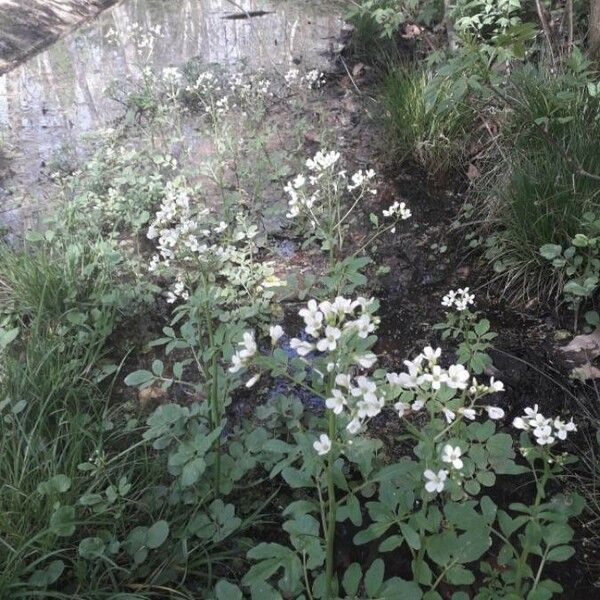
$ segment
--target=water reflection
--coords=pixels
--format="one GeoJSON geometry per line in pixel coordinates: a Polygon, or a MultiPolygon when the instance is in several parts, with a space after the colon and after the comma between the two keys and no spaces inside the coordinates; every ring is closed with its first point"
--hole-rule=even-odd
{"type": "Polygon", "coordinates": [[[41,184],[45,164],[53,154],[68,146],[73,147],[81,134],[107,124],[119,114],[120,106],[105,97],[104,91],[111,81],[135,74],[139,68],[139,56],[130,32],[132,24],[139,23],[144,29],[160,25],[163,36],[157,39],[149,60],[155,68],[179,65],[197,55],[204,62],[233,63],[242,60],[249,66],[286,71],[290,64],[326,68],[326,55],[335,48],[342,24],[333,2],[314,5],[292,0],[238,0],[234,3],[227,0],[127,0],[104,13],[90,25],[75,32],[0,78],[0,124],[4,130],[5,144],[9,150],[11,175],[0,184],[1,221],[14,223],[15,215],[10,213],[23,201],[12,188],[23,188],[27,194],[36,196],[36,202],[43,201],[41,184]],[[248,11],[263,11],[268,14],[250,19],[228,19],[223,17],[241,12],[235,4],[248,11]],[[116,43],[105,36],[111,29],[115,30],[116,43]]]}

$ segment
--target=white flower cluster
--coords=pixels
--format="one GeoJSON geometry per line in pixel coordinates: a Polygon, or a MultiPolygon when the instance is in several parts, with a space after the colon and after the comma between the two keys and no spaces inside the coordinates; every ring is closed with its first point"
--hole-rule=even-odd
{"type": "Polygon", "coordinates": [[[321,150],[316,153],[314,157],[306,160],[306,165],[309,170],[317,173],[328,170],[336,164],[340,158],[340,153],[336,151],[325,151],[321,150]]]}
{"type": "MultiPolygon", "coordinates": [[[[123,33],[123,37],[129,41],[132,41],[138,54],[147,53],[149,56],[154,49],[155,41],[160,38],[165,38],[160,24],[153,26],[142,25],[139,23],[135,22],[125,26],[123,33]]],[[[112,43],[119,42],[119,33],[112,27],[105,36],[106,40],[112,43]]]]}
{"type": "Polygon", "coordinates": [[[241,369],[246,366],[252,357],[257,353],[258,349],[254,336],[254,333],[250,331],[243,334],[243,340],[238,344],[239,348],[232,358],[232,364],[228,369],[230,373],[236,373],[241,369]]]}
{"type": "MultiPolygon", "coordinates": [[[[304,356],[315,350],[322,352],[333,352],[337,347],[338,341],[344,332],[356,333],[359,337],[365,339],[370,333],[374,331],[378,323],[378,319],[372,316],[368,310],[376,300],[360,297],[353,301],[338,295],[334,302],[326,301],[318,303],[313,299],[309,300],[306,306],[299,311],[299,316],[303,318],[305,325],[305,332],[316,340],[312,342],[292,338],[290,344],[299,356],[304,356]],[[361,314],[355,314],[358,308],[361,314]]],[[[369,369],[374,363],[372,352],[356,357],[355,362],[360,365],[367,364],[369,369]]]]}
{"type": "Polygon", "coordinates": [[[566,422],[557,417],[553,419],[544,417],[539,411],[538,405],[536,403],[533,408],[528,407],[523,410],[525,414],[520,417],[515,418],[513,422],[513,427],[526,431],[531,431],[538,445],[545,446],[554,444],[557,440],[565,440],[569,432],[577,431],[577,428],[572,418],[566,422]]]}
{"type": "Polygon", "coordinates": [[[272,85],[271,82],[260,70],[258,73],[248,74],[240,72],[230,75],[228,82],[228,87],[231,94],[239,99],[243,103],[251,105],[257,100],[273,96],[271,89],[272,85]]]}
{"type": "Polygon", "coordinates": [[[186,87],[186,92],[197,94],[202,97],[210,97],[221,91],[221,86],[218,78],[214,72],[210,71],[206,71],[199,74],[195,83],[186,87]]]}
{"type": "MultiPolygon", "coordinates": [[[[307,174],[300,173],[292,180],[287,183],[284,190],[289,197],[287,218],[292,219],[303,213],[307,215],[314,227],[318,219],[318,215],[323,212],[318,200],[329,193],[340,194],[344,188],[350,192],[361,194],[365,192],[375,195],[377,191],[371,184],[376,175],[374,169],[358,170],[347,179],[346,171],[340,170],[336,172],[334,168],[341,158],[340,152],[334,151],[319,150],[313,157],[306,160],[307,174]]],[[[402,210],[407,211],[406,207],[402,203],[402,210]]],[[[411,215],[409,210],[407,215],[404,219],[411,215]]],[[[400,209],[400,204],[396,208],[400,209]]]]}
{"type": "Polygon", "coordinates": [[[444,296],[441,304],[445,307],[452,308],[460,312],[467,310],[468,306],[474,304],[475,295],[469,292],[469,286],[455,291],[451,290],[444,296]]]}
{"type": "Polygon", "coordinates": [[[183,76],[181,72],[178,68],[174,67],[165,67],[162,71],[161,76],[162,80],[168,85],[173,87],[177,86],[182,82],[183,76]]]}
{"type": "Polygon", "coordinates": [[[404,202],[395,201],[389,208],[382,211],[383,216],[386,217],[399,216],[401,220],[406,220],[412,216],[411,210],[408,208],[404,202]]]}
{"type": "MultiPolygon", "coordinates": [[[[400,387],[404,389],[424,392],[440,390],[443,385],[455,390],[466,391],[470,395],[481,395],[504,391],[503,383],[492,378],[489,385],[481,385],[473,378],[462,364],[454,364],[445,369],[438,365],[437,361],[441,355],[441,349],[428,346],[415,359],[403,361],[409,372],[397,373],[393,372],[385,374],[390,385],[400,387]]],[[[410,404],[399,400],[394,406],[400,418],[408,411],[417,412],[423,408],[425,404],[417,393],[417,399],[410,404]]],[[[505,414],[503,409],[493,406],[486,405],[482,407],[490,419],[502,419],[505,414]]],[[[470,420],[475,420],[477,413],[474,407],[463,408],[457,409],[461,415],[470,420]]],[[[442,411],[448,423],[454,421],[457,415],[453,410],[443,406],[442,411]]]]}
{"type": "Polygon", "coordinates": [[[312,89],[316,89],[322,87],[326,82],[324,74],[316,69],[308,72],[303,76],[301,74],[299,70],[295,68],[290,68],[284,76],[285,84],[290,88],[294,87],[312,89]]]}

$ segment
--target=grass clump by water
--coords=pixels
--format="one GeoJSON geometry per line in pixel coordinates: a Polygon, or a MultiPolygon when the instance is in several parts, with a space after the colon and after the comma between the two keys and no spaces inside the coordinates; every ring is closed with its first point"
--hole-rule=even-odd
{"type": "Polygon", "coordinates": [[[442,109],[432,97],[429,74],[425,71],[404,66],[391,66],[383,77],[380,89],[381,120],[394,155],[402,161],[410,160],[434,177],[439,174],[446,174],[453,169],[462,165],[468,153],[468,133],[475,117],[473,112],[466,103],[457,103],[446,109],[442,109]]]}
{"type": "Polygon", "coordinates": [[[495,157],[496,165],[491,168],[478,192],[480,208],[483,212],[482,228],[487,233],[485,258],[490,261],[507,294],[517,301],[529,300],[535,296],[547,299],[562,292],[566,275],[542,256],[539,249],[548,244],[567,247],[578,233],[588,234],[585,224],[593,214],[599,216],[598,203],[600,181],[582,172],[600,174],[600,122],[597,117],[600,106],[597,98],[591,97],[581,77],[569,72],[558,75],[531,68],[515,74],[510,85],[510,109],[498,153],[495,157]]]}

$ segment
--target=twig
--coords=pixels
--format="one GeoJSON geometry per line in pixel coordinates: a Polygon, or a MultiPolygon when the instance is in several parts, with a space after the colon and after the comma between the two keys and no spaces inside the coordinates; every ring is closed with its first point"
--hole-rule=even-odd
{"type": "Polygon", "coordinates": [[[555,65],[555,61],[554,50],[553,46],[552,35],[548,22],[546,13],[544,8],[540,0],[535,0],[536,8],[539,20],[542,26],[543,31],[547,41],[550,53],[551,61],[553,68],[555,65]]]}

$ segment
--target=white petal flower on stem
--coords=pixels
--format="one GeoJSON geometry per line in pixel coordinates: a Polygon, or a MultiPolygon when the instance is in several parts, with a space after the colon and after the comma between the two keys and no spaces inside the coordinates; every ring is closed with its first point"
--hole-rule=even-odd
{"type": "Polygon", "coordinates": [[[475,420],[477,414],[475,410],[471,408],[461,408],[457,411],[461,414],[467,419],[471,420],[475,420]]]}
{"type": "Polygon", "coordinates": [[[341,336],[341,332],[338,328],[330,326],[325,327],[325,337],[317,342],[317,349],[321,352],[330,351],[334,351],[337,346],[337,341],[341,336]]]}
{"type": "Polygon", "coordinates": [[[490,419],[495,420],[504,418],[505,414],[504,410],[498,407],[492,406],[486,406],[484,407],[487,412],[490,419]]]}
{"type": "Polygon", "coordinates": [[[425,373],[423,376],[423,380],[429,383],[433,390],[439,390],[442,383],[447,383],[448,377],[447,373],[439,366],[435,364],[432,368],[430,373],[425,373]]]}
{"type": "Polygon", "coordinates": [[[355,362],[365,369],[369,369],[374,365],[377,360],[376,355],[371,352],[366,353],[361,355],[355,355],[354,358],[355,362]]]}
{"type": "Polygon", "coordinates": [[[272,344],[275,345],[278,341],[284,334],[284,332],[283,328],[279,325],[274,325],[276,326],[271,326],[269,331],[271,339],[272,344]]]}
{"type": "Polygon", "coordinates": [[[561,440],[566,440],[568,432],[577,431],[577,428],[572,418],[569,422],[563,422],[560,418],[556,417],[554,421],[554,427],[556,431],[556,436],[561,440]]]}
{"type": "Polygon", "coordinates": [[[451,410],[445,407],[442,410],[447,422],[450,424],[451,423],[455,420],[456,416],[456,414],[451,410]]]}
{"type": "Polygon", "coordinates": [[[318,454],[322,456],[328,454],[332,446],[332,442],[327,434],[321,434],[318,440],[313,443],[313,447],[318,454]]]}
{"type": "Polygon", "coordinates": [[[440,470],[436,473],[430,469],[427,469],[424,473],[424,477],[426,480],[425,489],[430,493],[441,493],[444,489],[448,474],[447,470],[440,470]]]}
{"type": "Polygon", "coordinates": [[[260,373],[259,373],[255,375],[245,383],[246,388],[250,388],[254,386],[258,381],[260,378],[260,373]]]}
{"type": "Polygon", "coordinates": [[[443,462],[450,463],[452,467],[458,470],[462,469],[464,464],[461,458],[462,454],[462,450],[458,446],[454,447],[448,444],[443,447],[443,449],[441,458],[443,462]]]}
{"type": "Polygon", "coordinates": [[[331,410],[336,414],[340,414],[347,402],[345,396],[341,391],[337,389],[333,389],[331,393],[331,397],[327,398],[325,403],[327,408],[331,410]]]}
{"type": "Polygon", "coordinates": [[[346,428],[348,432],[352,434],[356,434],[361,430],[362,426],[362,422],[358,417],[354,417],[348,424],[346,428]]]}
{"type": "Polygon", "coordinates": [[[535,404],[533,408],[527,407],[524,410],[525,416],[529,419],[534,419],[537,417],[539,410],[538,404],[535,404]]]}
{"type": "Polygon", "coordinates": [[[417,387],[420,383],[420,378],[418,369],[414,368],[409,369],[409,373],[402,373],[398,374],[393,372],[386,374],[386,378],[387,378],[390,385],[397,385],[407,389],[411,389],[417,387]]]}
{"type": "Polygon", "coordinates": [[[413,412],[417,412],[421,410],[425,405],[425,402],[422,400],[417,400],[411,404],[411,409],[413,412]]]}
{"type": "Polygon", "coordinates": [[[410,405],[404,402],[400,401],[399,401],[394,404],[394,408],[398,414],[398,415],[401,419],[407,411],[410,410],[410,405]]]}
{"type": "Polygon", "coordinates": [[[356,387],[352,387],[350,391],[352,395],[356,397],[361,396],[365,396],[369,394],[374,394],[377,388],[376,383],[370,380],[364,376],[360,376],[356,378],[356,387]]]}
{"type": "Polygon", "coordinates": [[[468,372],[465,367],[461,364],[456,364],[449,367],[447,371],[447,378],[445,382],[447,386],[453,389],[459,389],[464,390],[468,385],[469,380],[470,376],[468,372]]]}
{"type": "Polygon", "coordinates": [[[305,341],[301,340],[297,338],[292,338],[290,341],[290,346],[298,355],[303,357],[310,353],[314,348],[313,344],[311,344],[305,341]]]}
{"type": "Polygon", "coordinates": [[[346,374],[337,374],[335,380],[336,385],[348,388],[350,387],[350,376],[346,374]]]}
{"type": "Polygon", "coordinates": [[[524,419],[520,417],[517,417],[513,420],[512,424],[516,429],[520,429],[526,431],[530,429],[529,425],[524,419]]]}
{"type": "Polygon", "coordinates": [[[441,348],[436,348],[435,350],[430,346],[426,346],[423,350],[422,354],[425,359],[431,362],[435,362],[441,355],[441,348]]]}
{"type": "Polygon", "coordinates": [[[504,385],[502,381],[496,381],[493,376],[490,379],[489,388],[494,392],[501,392],[505,390],[504,385]]]}

